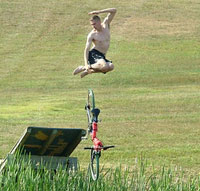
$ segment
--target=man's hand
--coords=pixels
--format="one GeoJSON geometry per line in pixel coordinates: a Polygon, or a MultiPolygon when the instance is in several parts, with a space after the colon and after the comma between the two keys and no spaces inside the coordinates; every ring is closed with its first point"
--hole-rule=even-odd
{"type": "Polygon", "coordinates": [[[87,13],[90,15],[96,15],[102,13],[109,13],[105,19],[104,18],[104,23],[107,23],[109,25],[113,19],[117,11],[117,9],[115,8],[107,8],[109,9],[98,10],[87,13]]]}
{"type": "Polygon", "coordinates": [[[89,74],[91,70],[91,66],[89,65],[85,65],[85,68],[88,72],[89,74]]]}
{"type": "Polygon", "coordinates": [[[86,65],[85,68],[88,73],[91,74],[93,69],[92,69],[90,65],[86,65]]]}
{"type": "Polygon", "coordinates": [[[85,65],[85,69],[87,70],[90,69],[90,65],[86,64],[88,65],[85,65]]]}

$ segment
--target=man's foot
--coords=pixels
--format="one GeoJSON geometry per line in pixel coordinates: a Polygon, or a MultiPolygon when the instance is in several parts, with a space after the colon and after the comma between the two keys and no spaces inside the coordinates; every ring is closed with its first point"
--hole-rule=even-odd
{"type": "Polygon", "coordinates": [[[85,70],[85,71],[81,73],[81,78],[82,78],[89,74],[87,70],[85,70]]]}
{"type": "Polygon", "coordinates": [[[76,68],[73,72],[74,76],[75,75],[79,73],[84,71],[85,69],[85,67],[84,66],[80,66],[76,68]]]}

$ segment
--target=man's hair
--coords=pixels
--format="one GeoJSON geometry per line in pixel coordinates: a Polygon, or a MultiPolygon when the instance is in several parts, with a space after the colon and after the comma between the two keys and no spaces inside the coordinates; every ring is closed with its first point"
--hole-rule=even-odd
{"type": "Polygon", "coordinates": [[[97,22],[101,21],[100,17],[96,15],[95,15],[91,17],[90,21],[97,21],[97,22]]]}

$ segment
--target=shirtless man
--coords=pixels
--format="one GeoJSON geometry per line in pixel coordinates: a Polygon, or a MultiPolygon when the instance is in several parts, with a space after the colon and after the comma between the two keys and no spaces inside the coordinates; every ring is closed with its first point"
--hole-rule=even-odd
{"type": "Polygon", "coordinates": [[[82,78],[88,74],[100,72],[105,73],[113,70],[114,66],[111,61],[107,60],[105,57],[106,54],[110,44],[110,24],[114,17],[116,13],[116,9],[114,8],[111,8],[107,9],[95,11],[90,12],[89,15],[94,15],[90,20],[90,24],[92,25],[93,29],[88,35],[85,49],[84,54],[84,58],[85,66],[80,66],[76,68],[73,72],[74,76],[75,75],[81,72],[81,78],[82,78]],[[101,22],[100,16],[96,16],[101,13],[108,13],[107,17],[105,18],[103,22],[101,22]],[[93,42],[93,46],[91,50],[90,49],[90,48],[93,42]]]}

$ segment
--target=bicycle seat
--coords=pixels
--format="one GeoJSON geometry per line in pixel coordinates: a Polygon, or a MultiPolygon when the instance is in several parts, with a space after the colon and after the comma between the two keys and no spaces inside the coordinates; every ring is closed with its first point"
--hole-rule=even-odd
{"type": "Polygon", "coordinates": [[[98,122],[98,118],[100,111],[100,109],[96,108],[92,110],[91,111],[93,116],[93,120],[96,122],[98,122]]]}

